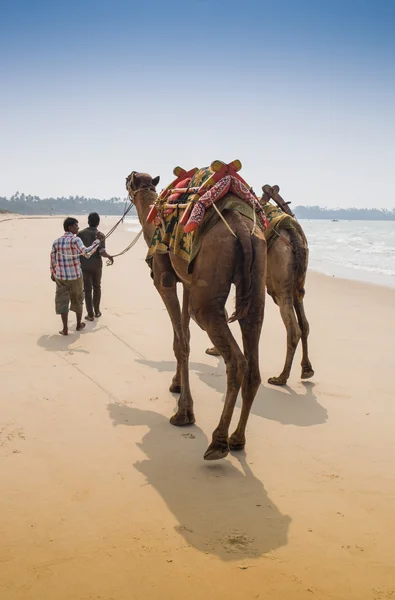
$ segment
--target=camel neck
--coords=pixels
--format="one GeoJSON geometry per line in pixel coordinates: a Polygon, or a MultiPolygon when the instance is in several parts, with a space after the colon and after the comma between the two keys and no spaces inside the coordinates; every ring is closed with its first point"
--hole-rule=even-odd
{"type": "Polygon", "coordinates": [[[157,197],[156,193],[150,190],[145,190],[147,191],[142,191],[135,196],[134,202],[137,212],[139,220],[143,230],[143,233],[146,244],[149,246],[153,235],[155,230],[155,225],[152,223],[147,223],[147,217],[149,213],[151,205],[153,204],[157,197]]]}

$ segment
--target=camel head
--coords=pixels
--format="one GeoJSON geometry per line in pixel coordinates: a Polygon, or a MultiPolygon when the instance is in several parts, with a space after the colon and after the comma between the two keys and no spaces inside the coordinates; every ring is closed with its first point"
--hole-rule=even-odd
{"type": "Polygon", "coordinates": [[[132,171],[132,172],[126,179],[126,187],[131,201],[133,202],[135,196],[139,191],[148,190],[156,192],[156,187],[159,182],[160,178],[159,176],[152,178],[149,174],[132,171]]]}

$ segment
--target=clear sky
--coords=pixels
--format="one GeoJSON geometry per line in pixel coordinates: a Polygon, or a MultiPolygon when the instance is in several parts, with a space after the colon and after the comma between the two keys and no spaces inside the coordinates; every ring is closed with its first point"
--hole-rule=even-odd
{"type": "Polygon", "coordinates": [[[228,161],[238,158],[243,162],[242,176],[258,191],[264,183],[278,184],[285,198],[296,204],[317,204],[323,206],[394,207],[395,123],[395,0],[141,0],[0,0],[0,195],[10,196],[16,191],[43,196],[80,195],[100,197],[125,196],[125,177],[133,170],[161,175],[161,185],[170,182],[174,166],[204,166],[216,159],[228,161]]]}

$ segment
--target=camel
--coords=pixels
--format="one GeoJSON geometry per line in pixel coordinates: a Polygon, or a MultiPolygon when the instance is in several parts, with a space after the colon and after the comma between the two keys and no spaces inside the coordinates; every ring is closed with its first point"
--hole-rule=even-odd
{"type": "MultiPolygon", "coordinates": [[[[308,264],[308,244],[304,232],[291,211],[287,209],[286,204],[278,193],[280,191],[278,186],[271,187],[266,185],[262,187],[264,193],[261,199],[265,212],[268,208],[270,198],[275,199],[281,207],[293,220],[293,229],[280,229],[280,234],[274,234],[274,241],[268,246],[267,255],[267,274],[266,285],[268,293],[279,307],[281,316],[287,332],[287,346],[285,363],[281,375],[267,379],[269,384],[280,386],[286,385],[289,377],[295,352],[300,339],[302,339],[301,379],[309,379],[315,375],[308,354],[308,346],[309,324],[305,314],[303,300],[305,292],[304,288],[308,264]]],[[[221,353],[215,348],[206,349],[206,353],[218,357],[221,353]]]]}
{"type": "MultiPolygon", "coordinates": [[[[177,369],[169,391],[180,393],[177,411],[170,419],[171,425],[186,426],[196,423],[189,381],[189,368],[190,316],[207,333],[211,341],[220,352],[226,364],[227,386],[224,407],[218,425],[212,435],[212,440],[204,455],[205,460],[215,460],[225,458],[230,451],[243,449],[246,442],[245,431],[251,407],[261,382],[259,366],[259,342],[264,316],[266,264],[266,242],[263,232],[250,220],[236,211],[224,211],[223,216],[237,237],[233,236],[223,221],[219,219],[203,238],[199,252],[194,262],[192,274],[188,274],[188,262],[170,251],[166,254],[154,254],[152,262],[152,275],[155,286],[165,305],[173,326],[173,348],[177,363],[177,369]],[[236,287],[235,311],[230,320],[238,320],[242,332],[243,353],[229,329],[225,306],[232,282],[236,287]],[[229,436],[229,430],[235,405],[240,388],[242,393],[242,408],[239,422],[233,434],[229,436]],[[177,282],[183,285],[183,299],[181,307],[177,294],[177,282]]],[[[133,172],[126,178],[126,186],[131,202],[135,205],[145,241],[149,247],[156,226],[146,220],[153,204],[157,198],[156,190],[160,177],[153,178],[147,173],[133,172]]]]}

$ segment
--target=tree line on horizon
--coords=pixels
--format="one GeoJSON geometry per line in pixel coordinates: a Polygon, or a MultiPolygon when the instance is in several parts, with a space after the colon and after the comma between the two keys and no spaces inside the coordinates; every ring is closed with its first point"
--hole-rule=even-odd
{"type": "MultiPolygon", "coordinates": [[[[0,197],[0,212],[5,212],[28,215],[75,215],[88,214],[92,212],[97,212],[102,215],[112,215],[121,216],[129,203],[127,198],[114,197],[103,200],[95,198],[87,198],[83,196],[78,196],[42,198],[17,192],[9,198],[0,197]]],[[[293,211],[298,219],[373,220],[395,221],[395,208],[391,210],[372,208],[344,208],[330,209],[318,206],[297,206],[293,211]]],[[[137,214],[134,206],[128,214],[137,214]]]]}

